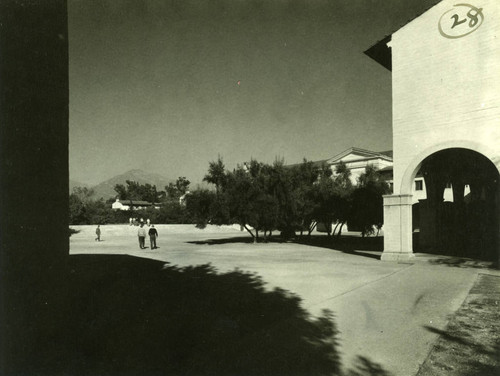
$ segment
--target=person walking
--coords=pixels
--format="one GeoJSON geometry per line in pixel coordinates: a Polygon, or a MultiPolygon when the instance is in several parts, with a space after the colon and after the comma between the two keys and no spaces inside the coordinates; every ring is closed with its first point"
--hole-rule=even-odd
{"type": "Polygon", "coordinates": [[[158,237],[158,233],[154,225],[151,225],[151,226],[148,233],[150,238],[151,249],[155,249],[157,248],[156,243],[156,238],[158,237]]]}
{"type": "Polygon", "coordinates": [[[142,222],[138,230],[138,236],[140,249],[144,249],[145,247],[145,243],[146,231],[142,222]]]}
{"type": "Polygon", "coordinates": [[[98,225],[95,232],[96,232],[96,236],[95,241],[99,241],[100,243],[100,238],[101,234],[100,225],[98,225]]]}

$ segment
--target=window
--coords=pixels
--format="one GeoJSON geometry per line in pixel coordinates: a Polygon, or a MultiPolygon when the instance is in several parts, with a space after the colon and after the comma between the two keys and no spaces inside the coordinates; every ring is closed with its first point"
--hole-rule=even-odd
{"type": "Polygon", "coordinates": [[[423,189],[423,182],[422,180],[419,180],[415,181],[415,190],[418,191],[422,191],[423,189]]]}

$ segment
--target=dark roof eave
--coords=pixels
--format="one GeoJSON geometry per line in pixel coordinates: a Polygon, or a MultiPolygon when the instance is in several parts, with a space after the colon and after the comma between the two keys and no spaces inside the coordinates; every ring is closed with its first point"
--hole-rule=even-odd
{"type": "Polygon", "coordinates": [[[393,34],[406,25],[412,22],[433,7],[440,3],[443,0],[432,0],[432,4],[430,4],[412,18],[400,26],[396,28],[393,32],[380,41],[375,44],[364,52],[368,56],[373,59],[380,64],[390,71],[392,71],[392,55],[391,48],[387,45],[391,40],[393,34]]]}
{"type": "Polygon", "coordinates": [[[387,44],[391,41],[392,35],[389,35],[369,48],[364,53],[371,58],[383,66],[390,71],[392,71],[392,57],[391,48],[387,44]]]}

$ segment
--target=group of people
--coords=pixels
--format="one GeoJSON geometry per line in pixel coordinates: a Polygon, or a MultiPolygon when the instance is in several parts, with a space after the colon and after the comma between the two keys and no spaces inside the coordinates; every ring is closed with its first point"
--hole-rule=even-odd
{"type": "Polygon", "coordinates": [[[146,228],[144,227],[144,223],[140,223],[140,228],[139,226],[138,233],[139,245],[141,249],[142,249],[146,248],[145,243],[146,235],[149,235],[150,241],[151,249],[155,249],[157,248],[156,241],[157,236],[158,238],[158,233],[154,225],[151,225],[148,232],[146,234],[146,228]]]}
{"type": "Polygon", "coordinates": [[[149,217],[145,222],[143,218],[129,218],[129,224],[130,226],[134,225],[135,226],[140,226],[138,225],[143,224],[146,222],[147,226],[150,226],[150,221],[149,217]]]}
{"type": "MultiPolygon", "coordinates": [[[[158,249],[156,242],[157,236],[158,238],[158,233],[154,225],[146,224],[151,227],[146,233],[145,223],[141,221],[139,225],[138,233],[139,245],[140,249],[145,249],[145,240],[147,235],[149,235],[151,249],[158,249]]],[[[101,232],[100,225],[98,225],[95,232],[96,236],[95,241],[101,241],[100,236],[101,238],[101,232]]]]}

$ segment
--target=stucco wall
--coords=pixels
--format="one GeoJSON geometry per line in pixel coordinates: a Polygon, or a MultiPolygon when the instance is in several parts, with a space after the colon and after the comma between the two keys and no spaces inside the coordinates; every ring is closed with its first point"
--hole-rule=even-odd
{"type": "MultiPolygon", "coordinates": [[[[391,43],[393,64],[393,136],[394,158],[394,194],[411,194],[414,175],[421,161],[434,152],[450,147],[465,147],[482,153],[500,167],[500,103],[500,2],[496,0],[475,1],[471,4],[482,9],[483,23],[468,35],[454,39],[446,38],[439,32],[438,25],[440,21],[449,27],[456,0],[444,0],[424,14],[408,24],[394,34],[391,43]]],[[[456,26],[453,31],[470,28],[468,18],[465,23],[456,26]]],[[[458,9],[459,19],[465,14],[463,9],[458,9]]]]}

